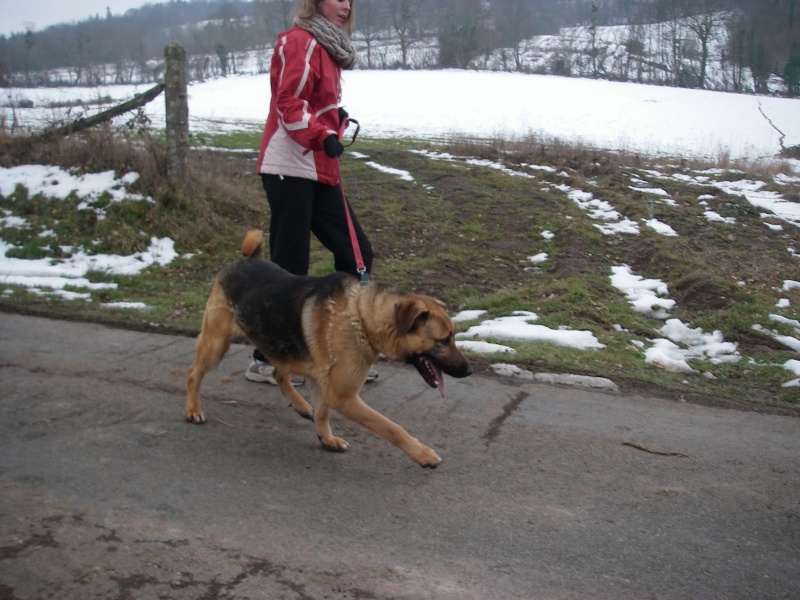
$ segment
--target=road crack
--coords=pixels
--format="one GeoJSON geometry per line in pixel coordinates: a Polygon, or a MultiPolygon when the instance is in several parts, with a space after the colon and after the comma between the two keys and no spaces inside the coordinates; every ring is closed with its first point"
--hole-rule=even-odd
{"type": "Polygon", "coordinates": [[[487,431],[482,437],[485,441],[487,446],[494,442],[499,434],[502,425],[519,407],[524,400],[528,398],[530,394],[521,390],[515,397],[505,404],[502,413],[491,422],[487,431]]]}

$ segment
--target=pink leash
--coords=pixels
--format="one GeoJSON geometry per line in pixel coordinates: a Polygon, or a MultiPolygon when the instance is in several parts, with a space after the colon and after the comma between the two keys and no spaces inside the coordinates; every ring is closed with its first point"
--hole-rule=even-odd
{"type": "MultiPolygon", "coordinates": [[[[343,200],[344,210],[347,221],[351,243],[358,272],[361,278],[361,286],[364,287],[368,285],[370,279],[365,266],[350,212],[346,198],[341,172],[339,159],[337,156],[336,163],[337,173],[339,181],[339,185],[343,200]]],[[[341,138],[348,120],[344,120],[342,126],[339,137],[341,138]]],[[[356,135],[354,136],[353,141],[354,143],[356,135]]]]}
{"type": "Polygon", "coordinates": [[[339,184],[343,199],[343,206],[348,226],[351,244],[353,249],[357,270],[361,277],[361,286],[364,287],[369,284],[369,277],[363,259],[346,198],[341,176],[339,161],[337,160],[337,169],[339,177],[339,184]]]}

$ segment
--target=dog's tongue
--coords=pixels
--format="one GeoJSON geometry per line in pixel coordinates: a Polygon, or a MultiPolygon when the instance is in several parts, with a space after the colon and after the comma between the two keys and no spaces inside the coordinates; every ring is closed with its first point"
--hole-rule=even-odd
{"type": "Polygon", "coordinates": [[[432,370],[434,374],[436,387],[439,391],[442,398],[445,398],[444,384],[442,372],[436,365],[429,361],[429,365],[432,370]]]}
{"type": "Polygon", "coordinates": [[[445,397],[443,376],[441,370],[430,360],[423,356],[419,356],[413,363],[428,385],[429,385],[438,389],[443,399],[445,397]]]}

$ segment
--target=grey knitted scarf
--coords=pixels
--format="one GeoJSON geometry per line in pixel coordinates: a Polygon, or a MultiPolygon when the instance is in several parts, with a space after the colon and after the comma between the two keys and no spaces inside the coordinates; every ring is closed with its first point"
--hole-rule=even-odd
{"type": "Polygon", "coordinates": [[[345,33],[322,16],[318,14],[308,20],[295,19],[294,24],[299,27],[311,33],[315,38],[329,53],[332,58],[344,69],[352,69],[355,65],[357,58],[356,52],[345,33]]]}

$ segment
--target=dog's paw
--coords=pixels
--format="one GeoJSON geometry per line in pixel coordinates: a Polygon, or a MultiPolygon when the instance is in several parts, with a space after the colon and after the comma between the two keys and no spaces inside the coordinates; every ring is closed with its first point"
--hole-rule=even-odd
{"type": "Polygon", "coordinates": [[[291,405],[289,406],[295,408],[295,410],[302,418],[307,419],[313,421],[313,410],[306,411],[306,410],[295,407],[291,405]]]}
{"type": "Polygon", "coordinates": [[[440,456],[435,451],[428,447],[423,445],[420,450],[415,455],[410,457],[423,468],[428,468],[435,469],[441,464],[442,460],[440,456]]]}
{"type": "Polygon", "coordinates": [[[333,452],[342,452],[346,451],[349,447],[348,443],[344,440],[340,438],[332,435],[330,439],[324,439],[320,438],[320,442],[325,450],[333,452]]]}
{"type": "Polygon", "coordinates": [[[290,401],[290,406],[302,417],[306,419],[313,420],[313,408],[306,400],[294,391],[292,387],[292,393],[287,395],[290,401]]]}
{"type": "Polygon", "coordinates": [[[187,411],[185,415],[186,421],[191,423],[198,424],[206,424],[206,418],[202,410],[198,410],[196,411],[187,411]]]}

